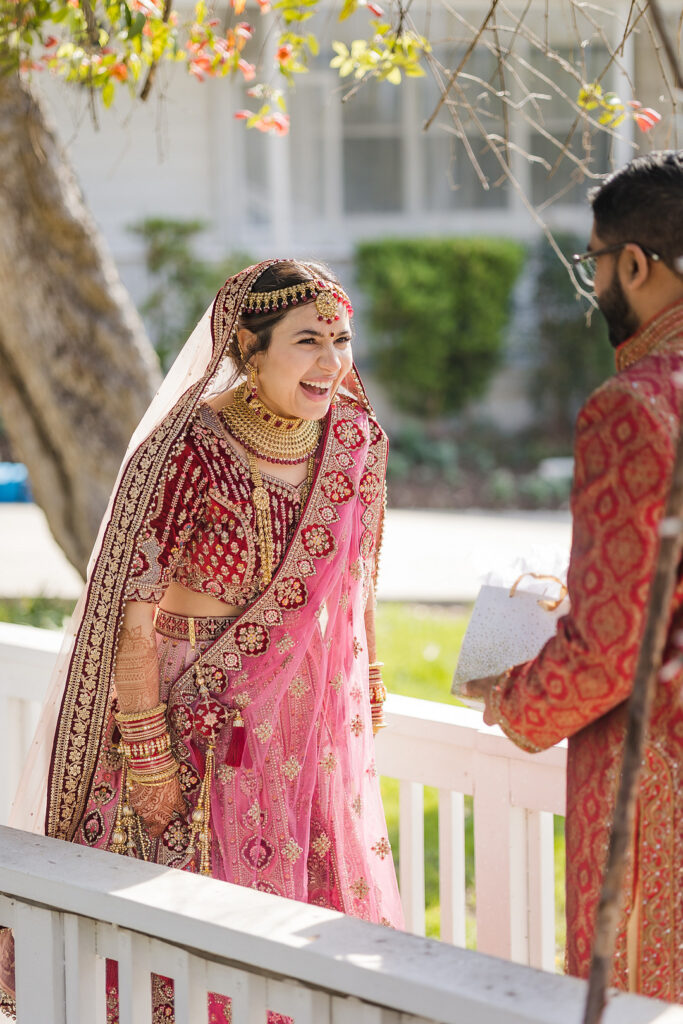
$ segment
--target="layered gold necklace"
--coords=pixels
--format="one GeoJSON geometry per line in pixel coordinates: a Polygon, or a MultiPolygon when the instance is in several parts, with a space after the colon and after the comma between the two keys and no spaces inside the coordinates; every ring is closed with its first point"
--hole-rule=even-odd
{"type": "Polygon", "coordinates": [[[244,382],[235,390],[232,403],[221,411],[229,432],[246,449],[252,481],[252,503],[254,507],[261,564],[262,586],[266,587],[272,579],[275,557],[270,498],[266,489],[256,459],[283,465],[293,465],[308,461],[306,482],[300,491],[300,510],[304,507],[313,479],[315,461],[314,457],[322,432],[322,422],[282,417],[268,409],[248,383],[244,382]]]}
{"type": "Polygon", "coordinates": [[[221,411],[230,432],[248,452],[265,461],[285,465],[294,465],[304,462],[312,456],[318,446],[322,429],[321,421],[290,418],[279,416],[268,409],[248,383],[244,382],[235,391],[232,403],[221,411]]]}

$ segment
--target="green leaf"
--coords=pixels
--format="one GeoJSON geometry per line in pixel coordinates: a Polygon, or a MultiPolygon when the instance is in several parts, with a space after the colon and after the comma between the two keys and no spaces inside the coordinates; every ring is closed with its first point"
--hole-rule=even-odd
{"type": "Polygon", "coordinates": [[[309,33],[307,37],[307,44],[310,52],[313,56],[317,56],[320,50],[319,45],[317,38],[313,33],[309,33]]]}
{"type": "Polygon", "coordinates": [[[112,104],[114,99],[115,89],[113,81],[109,79],[102,89],[102,98],[104,106],[108,109],[112,104]]]}
{"type": "Polygon", "coordinates": [[[338,19],[340,22],[346,20],[357,8],[358,4],[358,0],[344,0],[340,14],[338,19]]]}
{"type": "Polygon", "coordinates": [[[128,31],[128,36],[131,40],[140,36],[144,27],[146,20],[144,13],[138,12],[133,19],[132,23],[128,31]]]}

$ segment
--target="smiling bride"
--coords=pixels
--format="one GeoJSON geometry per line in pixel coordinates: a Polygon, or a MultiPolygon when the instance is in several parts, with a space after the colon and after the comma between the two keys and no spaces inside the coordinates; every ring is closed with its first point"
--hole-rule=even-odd
{"type": "MultiPolygon", "coordinates": [[[[373,636],[374,586],[383,519],[387,447],[352,361],[351,302],[327,268],[306,262],[268,261],[230,278],[188,341],[130,444],[93,557],[88,584],[72,625],[73,643],[62,668],[51,724],[34,755],[33,774],[43,772],[42,808],[23,795],[38,789],[24,781],[13,822],[70,841],[195,872],[400,927],[402,917],[374,759],[373,734],[380,725],[384,689],[373,636]]],[[[154,1008],[172,1014],[172,991],[160,980],[154,1008]]]]}

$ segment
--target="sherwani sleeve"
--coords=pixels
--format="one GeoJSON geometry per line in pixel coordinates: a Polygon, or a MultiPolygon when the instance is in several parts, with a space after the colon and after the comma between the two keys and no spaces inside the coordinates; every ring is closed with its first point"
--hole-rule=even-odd
{"type": "Polygon", "coordinates": [[[572,492],[573,536],[568,581],[571,611],[559,621],[557,632],[535,659],[512,668],[496,682],[488,698],[489,711],[513,742],[530,751],[542,750],[577,732],[625,700],[630,694],[647,610],[649,593],[659,546],[658,528],[667,494],[673,455],[673,439],[642,396],[627,382],[614,378],[591,397],[579,415],[576,434],[574,483],[572,492]]]}

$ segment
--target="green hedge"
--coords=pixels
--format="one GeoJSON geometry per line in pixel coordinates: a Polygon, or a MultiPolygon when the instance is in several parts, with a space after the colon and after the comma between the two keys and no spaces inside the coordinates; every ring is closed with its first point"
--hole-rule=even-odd
{"type": "Polygon", "coordinates": [[[511,291],[525,260],[525,248],[511,240],[479,238],[384,240],[360,244],[356,251],[357,280],[369,301],[370,350],[376,375],[397,407],[421,417],[432,418],[461,410],[467,402],[481,396],[501,360],[505,327],[508,321],[511,291]]]}
{"type": "Polygon", "coordinates": [[[203,221],[156,217],[149,217],[129,226],[129,231],[139,237],[143,242],[145,264],[151,289],[140,309],[165,373],[224,281],[253,261],[247,254],[236,252],[217,263],[205,261],[201,255],[201,236],[208,226],[203,221]]]}

